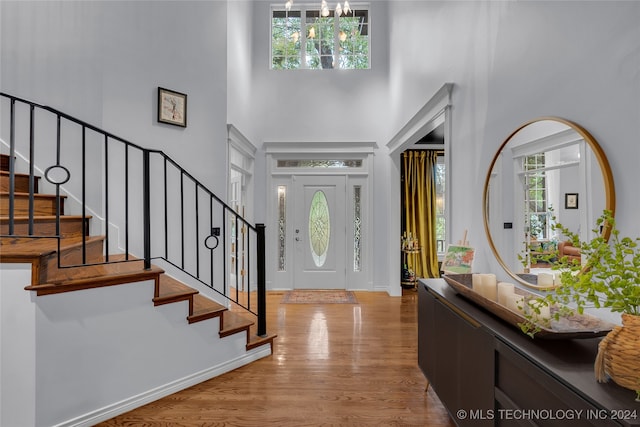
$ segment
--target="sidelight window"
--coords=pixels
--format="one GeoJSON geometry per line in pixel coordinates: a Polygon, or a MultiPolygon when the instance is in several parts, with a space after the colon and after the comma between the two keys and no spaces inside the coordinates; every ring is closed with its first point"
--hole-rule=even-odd
{"type": "Polygon", "coordinates": [[[353,272],[359,272],[361,271],[362,231],[362,222],[361,199],[361,186],[353,186],[353,210],[354,214],[353,221],[353,272]]]}
{"type": "Polygon", "coordinates": [[[278,186],[277,192],[278,198],[278,243],[277,241],[278,249],[278,271],[286,271],[286,191],[286,186],[278,186]]]}

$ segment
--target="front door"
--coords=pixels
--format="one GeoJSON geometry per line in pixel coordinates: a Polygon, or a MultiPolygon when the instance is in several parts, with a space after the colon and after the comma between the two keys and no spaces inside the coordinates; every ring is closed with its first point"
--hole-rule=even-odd
{"type": "Polygon", "coordinates": [[[346,226],[345,222],[346,212],[345,200],[346,182],[346,176],[295,176],[294,181],[295,206],[294,223],[294,289],[346,289],[346,226]]]}

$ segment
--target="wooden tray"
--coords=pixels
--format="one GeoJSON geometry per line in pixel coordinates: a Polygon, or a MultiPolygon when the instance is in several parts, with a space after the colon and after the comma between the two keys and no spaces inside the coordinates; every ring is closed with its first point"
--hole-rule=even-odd
{"type": "MultiPolygon", "coordinates": [[[[552,319],[544,324],[536,324],[541,329],[535,334],[535,338],[554,339],[591,338],[605,335],[613,329],[616,325],[591,315],[575,313],[571,315],[561,317],[557,320],[553,319],[553,315],[559,308],[551,306],[552,319]]],[[[519,324],[527,322],[527,318],[521,314],[513,311],[502,305],[479,294],[472,289],[472,274],[448,274],[443,276],[444,280],[457,292],[519,329],[519,324]]],[[[515,291],[518,295],[538,297],[538,295],[516,287],[515,291]]]]}

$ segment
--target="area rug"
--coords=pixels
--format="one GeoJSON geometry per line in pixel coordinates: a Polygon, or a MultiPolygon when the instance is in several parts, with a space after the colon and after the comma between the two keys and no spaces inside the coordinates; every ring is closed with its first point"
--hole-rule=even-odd
{"type": "Polygon", "coordinates": [[[354,293],[350,291],[338,290],[296,290],[286,292],[281,302],[284,304],[357,304],[358,302],[354,293]]]}

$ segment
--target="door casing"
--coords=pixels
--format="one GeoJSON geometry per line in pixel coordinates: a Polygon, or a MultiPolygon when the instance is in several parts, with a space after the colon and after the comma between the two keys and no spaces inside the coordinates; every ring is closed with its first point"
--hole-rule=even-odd
{"type": "Polygon", "coordinates": [[[266,155],[267,191],[266,258],[267,290],[286,290],[295,288],[295,257],[293,253],[295,234],[294,219],[294,208],[296,201],[294,180],[308,176],[343,177],[345,184],[345,224],[344,228],[345,244],[345,283],[342,289],[355,290],[373,290],[372,267],[372,245],[371,222],[372,202],[370,182],[373,182],[373,154],[377,144],[369,142],[345,143],[306,143],[266,142],[264,147],[266,155]],[[360,166],[339,168],[327,167],[290,167],[277,165],[279,160],[328,160],[360,160],[360,166]],[[278,189],[286,192],[286,205],[283,225],[279,224],[278,189]],[[359,223],[355,224],[354,194],[357,190],[360,197],[359,223]],[[356,233],[359,237],[359,248],[357,261],[354,251],[354,241],[356,233]],[[283,263],[280,259],[280,239],[284,242],[283,263]]]}

